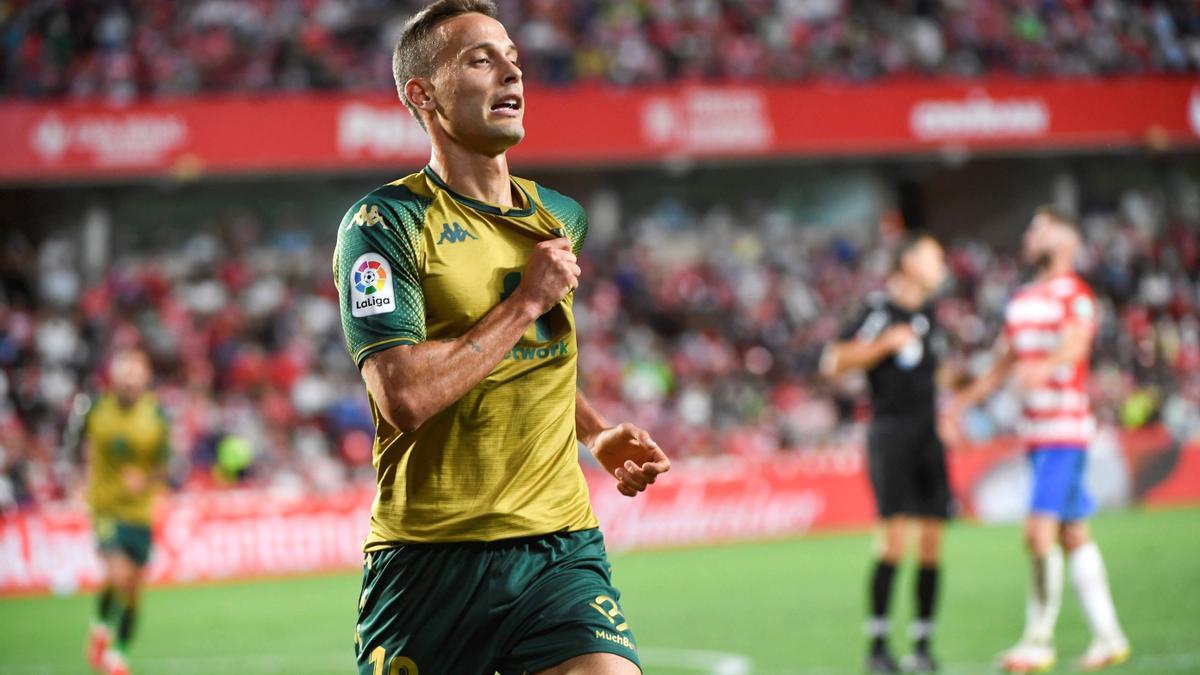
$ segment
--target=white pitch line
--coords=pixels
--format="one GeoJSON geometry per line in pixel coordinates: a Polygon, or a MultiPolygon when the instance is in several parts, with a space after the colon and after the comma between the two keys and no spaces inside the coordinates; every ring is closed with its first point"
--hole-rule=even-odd
{"type": "MultiPolygon", "coordinates": [[[[353,653],[348,648],[347,652],[310,654],[263,654],[242,657],[232,656],[149,657],[135,659],[133,664],[141,670],[172,675],[211,675],[215,672],[232,672],[254,674],[300,673],[313,675],[345,671],[353,661],[353,653]]],[[[705,650],[666,648],[643,648],[638,651],[646,667],[667,667],[687,669],[706,675],[750,675],[753,669],[752,661],[743,655],[705,650]]],[[[47,664],[33,664],[7,665],[0,663],[0,675],[55,675],[74,672],[75,669],[47,664]]]]}
{"type": "MultiPolygon", "coordinates": [[[[345,672],[353,657],[351,649],[344,652],[259,654],[254,656],[205,656],[155,657],[135,659],[133,664],[149,672],[173,675],[211,675],[215,672],[234,672],[256,675],[294,674],[317,675],[345,672]]],[[[710,675],[845,675],[847,669],[834,667],[756,670],[751,659],[744,655],[706,650],[646,647],[639,650],[648,674],[653,675],[653,667],[686,669],[710,675]]],[[[1128,673],[1149,672],[1200,672],[1200,652],[1169,654],[1155,654],[1139,656],[1136,651],[1130,661],[1116,671],[1128,673]]],[[[35,663],[11,664],[0,663],[0,675],[53,675],[78,673],[80,668],[74,665],[35,663]]],[[[989,673],[996,671],[992,662],[945,664],[941,671],[948,675],[989,673]]]]}
{"type": "MultiPolygon", "coordinates": [[[[1169,654],[1155,654],[1139,656],[1135,649],[1131,659],[1125,664],[1115,669],[1114,673],[1165,672],[1200,672],[1200,652],[1169,654]]],[[[939,671],[946,675],[977,675],[981,673],[998,673],[994,662],[977,662],[975,663],[962,663],[942,664],[939,671]]],[[[833,667],[810,667],[795,669],[773,669],[766,671],[754,671],[754,675],[844,675],[848,672],[858,672],[858,670],[833,667]]],[[[1072,671],[1074,665],[1070,662],[1061,662],[1054,670],[1072,671]]]]}
{"type": "Polygon", "coordinates": [[[723,652],[677,648],[643,647],[637,651],[644,667],[670,667],[692,669],[708,675],[750,675],[753,671],[753,661],[745,655],[723,652]]]}
{"type": "MultiPolygon", "coordinates": [[[[333,672],[344,672],[354,661],[352,648],[336,654],[332,652],[318,653],[262,654],[250,656],[194,656],[134,658],[131,663],[140,670],[173,675],[211,675],[215,672],[230,672],[259,674],[298,673],[315,675],[333,672]]],[[[56,675],[60,673],[76,673],[80,668],[58,666],[46,664],[30,664],[10,665],[0,664],[0,675],[56,675]]]]}

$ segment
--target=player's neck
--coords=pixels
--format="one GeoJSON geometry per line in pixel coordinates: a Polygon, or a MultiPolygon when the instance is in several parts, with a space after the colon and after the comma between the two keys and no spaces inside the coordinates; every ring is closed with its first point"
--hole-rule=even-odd
{"type": "Polygon", "coordinates": [[[476,200],[503,207],[513,207],[515,203],[506,155],[489,156],[469,151],[452,143],[435,145],[428,165],[453,191],[476,200]]]}
{"type": "Polygon", "coordinates": [[[907,279],[901,274],[895,274],[888,279],[887,288],[889,296],[895,304],[907,310],[914,311],[920,308],[925,304],[926,298],[919,286],[907,279]]]}
{"type": "Polygon", "coordinates": [[[1037,278],[1039,282],[1047,282],[1059,278],[1069,276],[1074,274],[1074,267],[1072,261],[1063,259],[1065,260],[1055,261],[1050,264],[1039,274],[1037,278]]]}

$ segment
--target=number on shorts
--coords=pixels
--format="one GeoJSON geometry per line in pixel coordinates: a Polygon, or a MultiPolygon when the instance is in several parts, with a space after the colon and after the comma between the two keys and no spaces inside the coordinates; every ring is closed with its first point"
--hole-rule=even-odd
{"type": "Polygon", "coordinates": [[[610,597],[605,595],[599,595],[589,605],[600,613],[613,624],[616,630],[620,632],[627,630],[628,625],[616,601],[610,597]]]}
{"type": "MultiPolygon", "coordinates": [[[[419,675],[419,669],[413,660],[404,656],[393,656],[387,670],[387,675],[419,675]]],[[[384,665],[387,660],[385,647],[377,646],[372,652],[368,660],[373,666],[373,675],[384,675],[384,665]]]]}

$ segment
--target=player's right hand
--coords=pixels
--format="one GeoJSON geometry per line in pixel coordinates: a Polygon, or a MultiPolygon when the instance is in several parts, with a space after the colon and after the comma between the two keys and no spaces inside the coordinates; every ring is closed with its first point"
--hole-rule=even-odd
{"type": "Polygon", "coordinates": [[[897,324],[888,328],[880,335],[878,339],[884,347],[888,353],[895,353],[899,351],[908,343],[913,340],[917,339],[916,334],[910,326],[906,324],[897,324]]]}
{"type": "Polygon", "coordinates": [[[542,315],[560,302],[568,294],[578,287],[581,271],[576,257],[573,252],[570,239],[564,237],[540,242],[535,247],[523,273],[516,293],[536,308],[538,316],[542,315]]]}

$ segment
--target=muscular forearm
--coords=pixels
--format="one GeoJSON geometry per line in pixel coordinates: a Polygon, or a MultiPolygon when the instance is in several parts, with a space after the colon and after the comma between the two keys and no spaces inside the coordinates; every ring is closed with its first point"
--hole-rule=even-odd
{"type": "Polygon", "coordinates": [[[416,429],[437,413],[456,401],[488,375],[512,348],[533,321],[559,302],[578,285],[580,270],[568,239],[561,237],[535,244],[517,289],[460,337],[440,342],[432,341],[416,345],[394,347],[370,356],[363,364],[362,374],[368,389],[386,420],[402,432],[416,429]]]}
{"type": "Polygon", "coordinates": [[[602,430],[612,426],[602,414],[591,405],[582,392],[576,391],[576,411],[575,415],[577,438],[589,448],[593,448],[596,438],[602,430]]]}
{"type": "Polygon", "coordinates": [[[964,408],[970,408],[980,403],[1001,386],[1008,374],[1008,368],[1002,364],[996,364],[981,376],[977,378],[959,392],[956,398],[957,402],[964,408]]]}
{"type": "Polygon", "coordinates": [[[822,373],[829,377],[836,377],[853,370],[869,370],[893,352],[882,340],[876,339],[868,341],[851,340],[832,344],[822,358],[821,367],[822,373]]]}
{"type": "Polygon", "coordinates": [[[980,403],[995,391],[1001,387],[1010,375],[1016,363],[1016,358],[1005,339],[1001,336],[993,348],[994,361],[989,369],[982,375],[958,392],[954,400],[957,407],[964,409],[972,407],[980,403]]]}
{"type": "Polygon", "coordinates": [[[537,316],[537,306],[515,294],[507,300],[499,304],[460,338],[396,347],[373,355],[363,364],[363,376],[384,417],[396,428],[406,431],[417,428],[428,419],[457,400],[489,374],[510,350],[537,316]]]}

